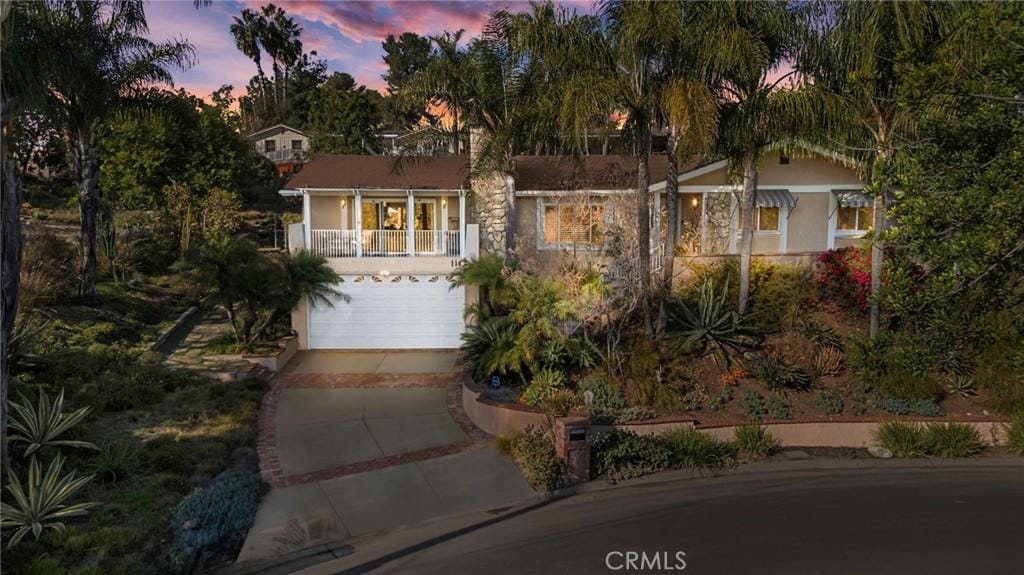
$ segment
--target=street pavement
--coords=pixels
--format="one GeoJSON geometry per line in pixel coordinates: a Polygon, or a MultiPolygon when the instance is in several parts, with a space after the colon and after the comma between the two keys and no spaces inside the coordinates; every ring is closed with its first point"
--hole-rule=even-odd
{"type": "Polygon", "coordinates": [[[363,565],[345,573],[572,574],[633,573],[886,575],[1024,574],[1024,464],[952,461],[937,465],[932,461],[918,468],[890,465],[857,469],[815,469],[736,475],[623,488],[574,496],[441,542],[387,563],[363,565]]]}

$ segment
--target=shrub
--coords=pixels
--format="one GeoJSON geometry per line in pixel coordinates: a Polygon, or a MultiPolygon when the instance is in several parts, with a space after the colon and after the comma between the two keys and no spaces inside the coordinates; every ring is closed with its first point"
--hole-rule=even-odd
{"type": "Polygon", "coordinates": [[[751,390],[746,392],[741,401],[744,408],[749,418],[753,420],[760,420],[767,414],[767,408],[764,397],[756,391],[751,390]]]}
{"type": "Polygon", "coordinates": [[[863,337],[851,338],[847,358],[850,368],[861,382],[872,382],[885,373],[888,360],[889,342],[885,335],[881,335],[875,338],[863,337]]]}
{"type": "Polygon", "coordinates": [[[914,415],[930,417],[936,417],[944,415],[944,411],[940,405],[933,399],[908,399],[889,397],[885,397],[877,402],[877,406],[885,412],[895,415],[914,415]]]}
{"type": "Polygon", "coordinates": [[[809,388],[812,382],[811,376],[800,367],[788,364],[778,355],[758,355],[752,360],[749,370],[752,376],[765,384],[767,388],[773,391],[800,390],[805,390],[809,388]]]}
{"type": "Polygon", "coordinates": [[[588,408],[589,414],[592,420],[603,422],[614,418],[617,413],[625,407],[625,401],[621,389],[600,375],[590,375],[582,379],[577,386],[577,395],[586,402],[589,396],[588,408]]]}
{"type": "Polygon", "coordinates": [[[773,419],[780,420],[788,420],[792,418],[790,407],[785,402],[783,399],[776,395],[772,395],[768,400],[767,407],[769,416],[773,419]]]}
{"type": "Polygon", "coordinates": [[[73,292],[74,288],[77,283],[78,251],[71,243],[50,232],[36,234],[26,234],[23,246],[22,261],[20,272],[19,305],[26,309],[30,309],[51,303],[73,292]]]}
{"type": "Polygon", "coordinates": [[[523,359],[516,349],[517,326],[506,315],[484,319],[473,325],[468,326],[462,336],[462,349],[466,354],[467,360],[473,367],[474,378],[478,381],[482,381],[494,375],[518,375],[522,380],[523,359]]]}
{"type": "Polygon", "coordinates": [[[711,468],[715,469],[734,464],[737,454],[737,449],[734,444],[719,440],[709,435],[693,429],[684,428],[668,432],[662,436],[670,454],[670,463],[673,468],[711,468]]]}
{"type": "Polygon", "coordinates": [[[655,436],[640,436],[630,432],[615,429],[597,438],[593,445],[592,454],[592,472],[595,477],[604,477],[614,481],[636,477],[666,469],[671,464],[671,452],[663,439],[655,436]]]}
{"type": "Polygon", "coordinates": [[[732,401],[733,397],[732,388],[726,388],[721,394],[714,397],[708,403],[708,408],[713,412],[719,412],[723,410],[728,402],[732,401]]]}
{"type": "Polygon", "coordinates": [[[810,272],[803,266],[774,264],[757,261],[751,265],[751,296],[750,321],[767,331],[779,331],[788,318],[793,317],[805,308],[813,296],[810,286],[810,272]]]}
{"type": "Polygon", "coordinates": [[[550,490],[557,488],[563,483],[565,477],[562,463],[555,453],[553,439],[550,434],[529,425],[526,429],[514,433],[499,443],[499,448],[513,459],[522,471],[527,481],[537,489],[550,490]]]}
{"type": "Polygon", "coordinates": [[[927,375],[920,376],[904,372],[893,372],[884,375],[877,379],[873,387],[884,396],[905,399],[929,399],[935,401],[941,400],[944,396],[945,391],[941,383],[936,379],[927,375]]]}
{"type": "Polygon", "coordinates": [[[564,389],[565,377],[563,373],[549,369],[544,369],[534,375],[529,385],[524,391],[521,398],[521,402],[527,405],[534,406],[538,406],[544,403],[553,393],[564,389]]]}
{"type": "Polygon", "coordinates": [[[836,376],[840,374],[844,367],[845,359],[843,351],[838,348],[830,346],[825,346],[816,348],[813,358],[814,369],[819,375],[828,376],[836,376]]]}
{"type": "Polygon", "coordinates": [[[943,424],[938,423],[928,425],[924,433],[924,437],[928,454],[945,458],[967,457],[979,454],[984,450],[985,445],[977,429],[972,425],[961,423],[949,423],[943,424]]]}
{"type": "Polygon", "coordinates": [[[137,471],[143,464],[140,450],[132,444],[126,441],[114,441],[100,445],[97,457],[91,465],[95,475],[104,480],[111,482],[122,481],[137,471]]]}
{"type": "Polygon", "coordinates": [[[734,434],[734,440],[739,453],[749,458],[764,458],[771,454],[775,449],[777,445],[777,441],[767,429],[759,425],[745,425],[736,428],[734,434]]]}
{"type": "Polygon", "coordinates": [[[557,416],[563,416],[567,414],[577,407],[580,403],[578,397],[572,390],[564,388],[559,388],[550,391],[539,404],[542,409],[557,416]]]}
{"type": "Polygon", "coordinates": [[[837,394],[828,390],[820,390],[817,395],[815,402],[816,406],[828,415],[836,415],[841,414],[844,410],[844,403],[841,397],[837,394]]]}
{"type": "Polygon", "coordinates": [[[866,313],[869,309],[870,284],[871,280],[870,267],[870,253],[867,249],[851,248],[832,249],[824,253],[817,259],[815,283],[819,296],[824,303],[851,311],[866,313]]]}
{"type": "Polygon", "coordinates": [[[1018,455],[1024,456],[1024,414],[1020,414],[1015,417],[1007,429],[1007,444],[1010,451],[1018,455]]]}
{"type": "Polygon", "coordinates": [[[656,417],[657,413],[653,408],[646,406],[629,406],[618,412],[614,420],[615,423],[621,423],[651,419],[656,417]]]}
{"type": "Polygon", "coordinates": [[[830,347],[842,351],[844,347],[842,339],[832,328],[819,322],[811,320],[805,320],[799,323],[799,330],[802,335],[814,344],[816,348],[823,348],[830,347]]]}
{"type": "Polygon", "coordinates": [[[696,303],[679,303],[671,314],[672,335],[681,338],[681,346],[685,349],[696,349],[700,355],[711,354],[720,367],[727,369],[731,364],[732,354],[753,344],[756,340],[754,330],[749,326],[741,323],[741,317],[730,307],[727,282],[717,294],[713,282],[707,278],[698,289],[696,303]]]}
{"type": "Polygon", "coordinates": [[[902,458],[923,457],[928,453],[928,445],[923,428],[919,425],[900,422],[886,422],[879,425],[874,434],[877,443],[891,452],[896,457],[902,458]]]}
{"type": "Polygon", "coordinates": [[[261,487],[261,480],[258,473],[231,469],[216,477],[208,484],[195,490],[179,503],[175,509],[173,524],[174,537],[168,556],[171,571],[177,573],[193,573],[200,555],[212,546],[239,547],[253,522],[257,508],[261,487]]]}

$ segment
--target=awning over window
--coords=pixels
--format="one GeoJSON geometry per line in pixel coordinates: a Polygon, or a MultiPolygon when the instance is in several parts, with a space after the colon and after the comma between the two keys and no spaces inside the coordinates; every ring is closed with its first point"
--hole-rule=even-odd
{"type": "Polygon", "coordinates": [[[788,190],[782,189],[759,189],[756,191],[755,202],[756,207],[794,208],[796,200],[788,190]]]}
{"type": "Polygon", "coordinates": [[[832,190],[840,207],[865,208],[872,207],[873,201],[872,197],[858,190],[832,190]]]}

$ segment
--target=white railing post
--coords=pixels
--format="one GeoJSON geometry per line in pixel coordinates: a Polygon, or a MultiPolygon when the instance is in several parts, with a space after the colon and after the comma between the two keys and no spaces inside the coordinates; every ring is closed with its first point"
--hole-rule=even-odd
{"type": "MultiPolygon", "coordinates": [[[[466,218],[465,191],[460,189],[459,196],[459,257],[465,257],[466,251],[465,240],[466,218]]],[[[511,223],[505,225],[511,225],[511,223]]]]}
{"type": "Polygon", "coordinates": [[[415,220],[413,191],[409,190],[407,192],[407,224],[406,236],[407,252],[409,256],[413,256],[415,253],[415,243],[414,222],[415,220]]]}
{"type": "Polygon", "coordinates": [[[354,211],[354,219],[355,237],[356,241],[355,246],[356,257],[362,257],[362,222],[361,195],[359,190],[355,190],[353,207],[354,211]]]}

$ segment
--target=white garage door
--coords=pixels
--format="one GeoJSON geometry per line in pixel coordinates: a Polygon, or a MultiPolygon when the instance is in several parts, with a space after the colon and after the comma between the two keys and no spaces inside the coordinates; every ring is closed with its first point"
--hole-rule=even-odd
{"type": "Polygon", "coordinates": [[[463,318],[465,299],[463,288],[450,289],[451,284],[444,275],[388,276],[343,276],[339,290],[350,298],[348,302],[338,299],[331,308],[321,303],[309,309],[309,346],[313,349],[450,349],[459,347],[464,326],[463,318]]]}

